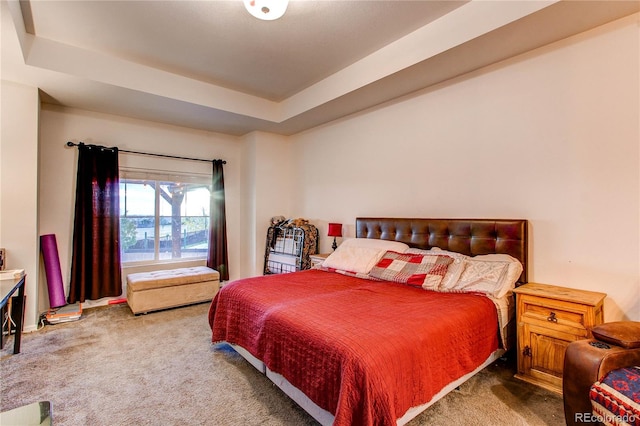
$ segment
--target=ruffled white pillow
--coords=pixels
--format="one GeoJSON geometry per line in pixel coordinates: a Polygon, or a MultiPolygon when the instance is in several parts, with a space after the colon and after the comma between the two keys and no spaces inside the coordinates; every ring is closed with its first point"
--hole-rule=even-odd
{"type": "Polygon", "coordinates": [[[494,261],[503,261],[508,262],[509,266],[506,276],[504,277],[507,285],[511,284],[515,285],[523,271],[523,266],[520,261],[513,257],[507,254],[489,254],[485,255],[478,255],[473,258],[477,260],[494,261]]]}
{"type": "Polygon", "coordinates": [[[458,281],[449,291],[478,292],[482,292],[497,298],[501,298],[510,292],[515,286],[515,284],[523,270],[521,263],[517,259],[505,254],[491,254],[475,256],[464,260],[464,269],[458,281]]]}
{"type": "Polygon", "coordinates": [[[352,238],[346,240],[332,253],[322,262],[322,267],[329,268],[357,273],[367,274],[377,263],[386,251],[394,251],[400,253],[405,252],[409,247],[407,244],[399,242],[393,241],[363,238],[352,238]]]}

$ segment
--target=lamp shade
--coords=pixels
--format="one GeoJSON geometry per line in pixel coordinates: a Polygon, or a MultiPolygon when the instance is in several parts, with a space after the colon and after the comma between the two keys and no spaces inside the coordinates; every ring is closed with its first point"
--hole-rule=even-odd
{"type": "Polygon", "coordinates": [[[328,233],[327,235],[331,237],[342,237],[342,232],[341,234],[342,228],[342,224],[336,223],[329,223],[328,226],[328,233]]]}
{"type": "Polygon", "coordinates": [[[275,20],[283,16],[286,11],[288,4],[288,0],[244,0],[245,7],[250,14],[259,19],[264,20],[275,20]]]}

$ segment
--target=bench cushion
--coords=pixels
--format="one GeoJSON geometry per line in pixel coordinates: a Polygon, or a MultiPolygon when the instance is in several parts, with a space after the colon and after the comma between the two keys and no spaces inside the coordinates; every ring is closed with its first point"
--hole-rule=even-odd
{"type": "Polygon", "coordinates": [[[135,273],[127,275],[127,284],[132,291],[142,291],[152,289],[208,281],[215,281],[219,280],[219,273],[215,270],[202,265],[196,267],[182,268],[149,272],[135,273]]]}

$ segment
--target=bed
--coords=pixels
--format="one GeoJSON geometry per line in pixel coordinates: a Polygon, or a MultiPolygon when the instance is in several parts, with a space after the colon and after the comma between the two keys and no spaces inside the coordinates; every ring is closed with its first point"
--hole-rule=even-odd
{"type": "Polygon", "coordinates": [[[226,342],[269,378],[322,425],[376,425],[405,424],[450,391],[504,354],[514,341],[512,287],[527,282],[527,220],[371,218],[356,218],[356,238],[348,239],[317,268],[293,273],[241,279],[225,285],[212,302],[209,312],[213,343],[226,342]]]}

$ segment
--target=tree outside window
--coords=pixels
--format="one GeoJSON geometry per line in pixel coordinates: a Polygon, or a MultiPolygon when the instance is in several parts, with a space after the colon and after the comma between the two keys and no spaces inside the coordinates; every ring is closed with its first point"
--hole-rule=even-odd
{"type": "Polygon", "coordinates": [[[209,243],[210,185],[161,180],[120,179],[120,213],[122,262],[151,261],[159,261],[171,259],[198,258],[206,258],[209,243]]]}

